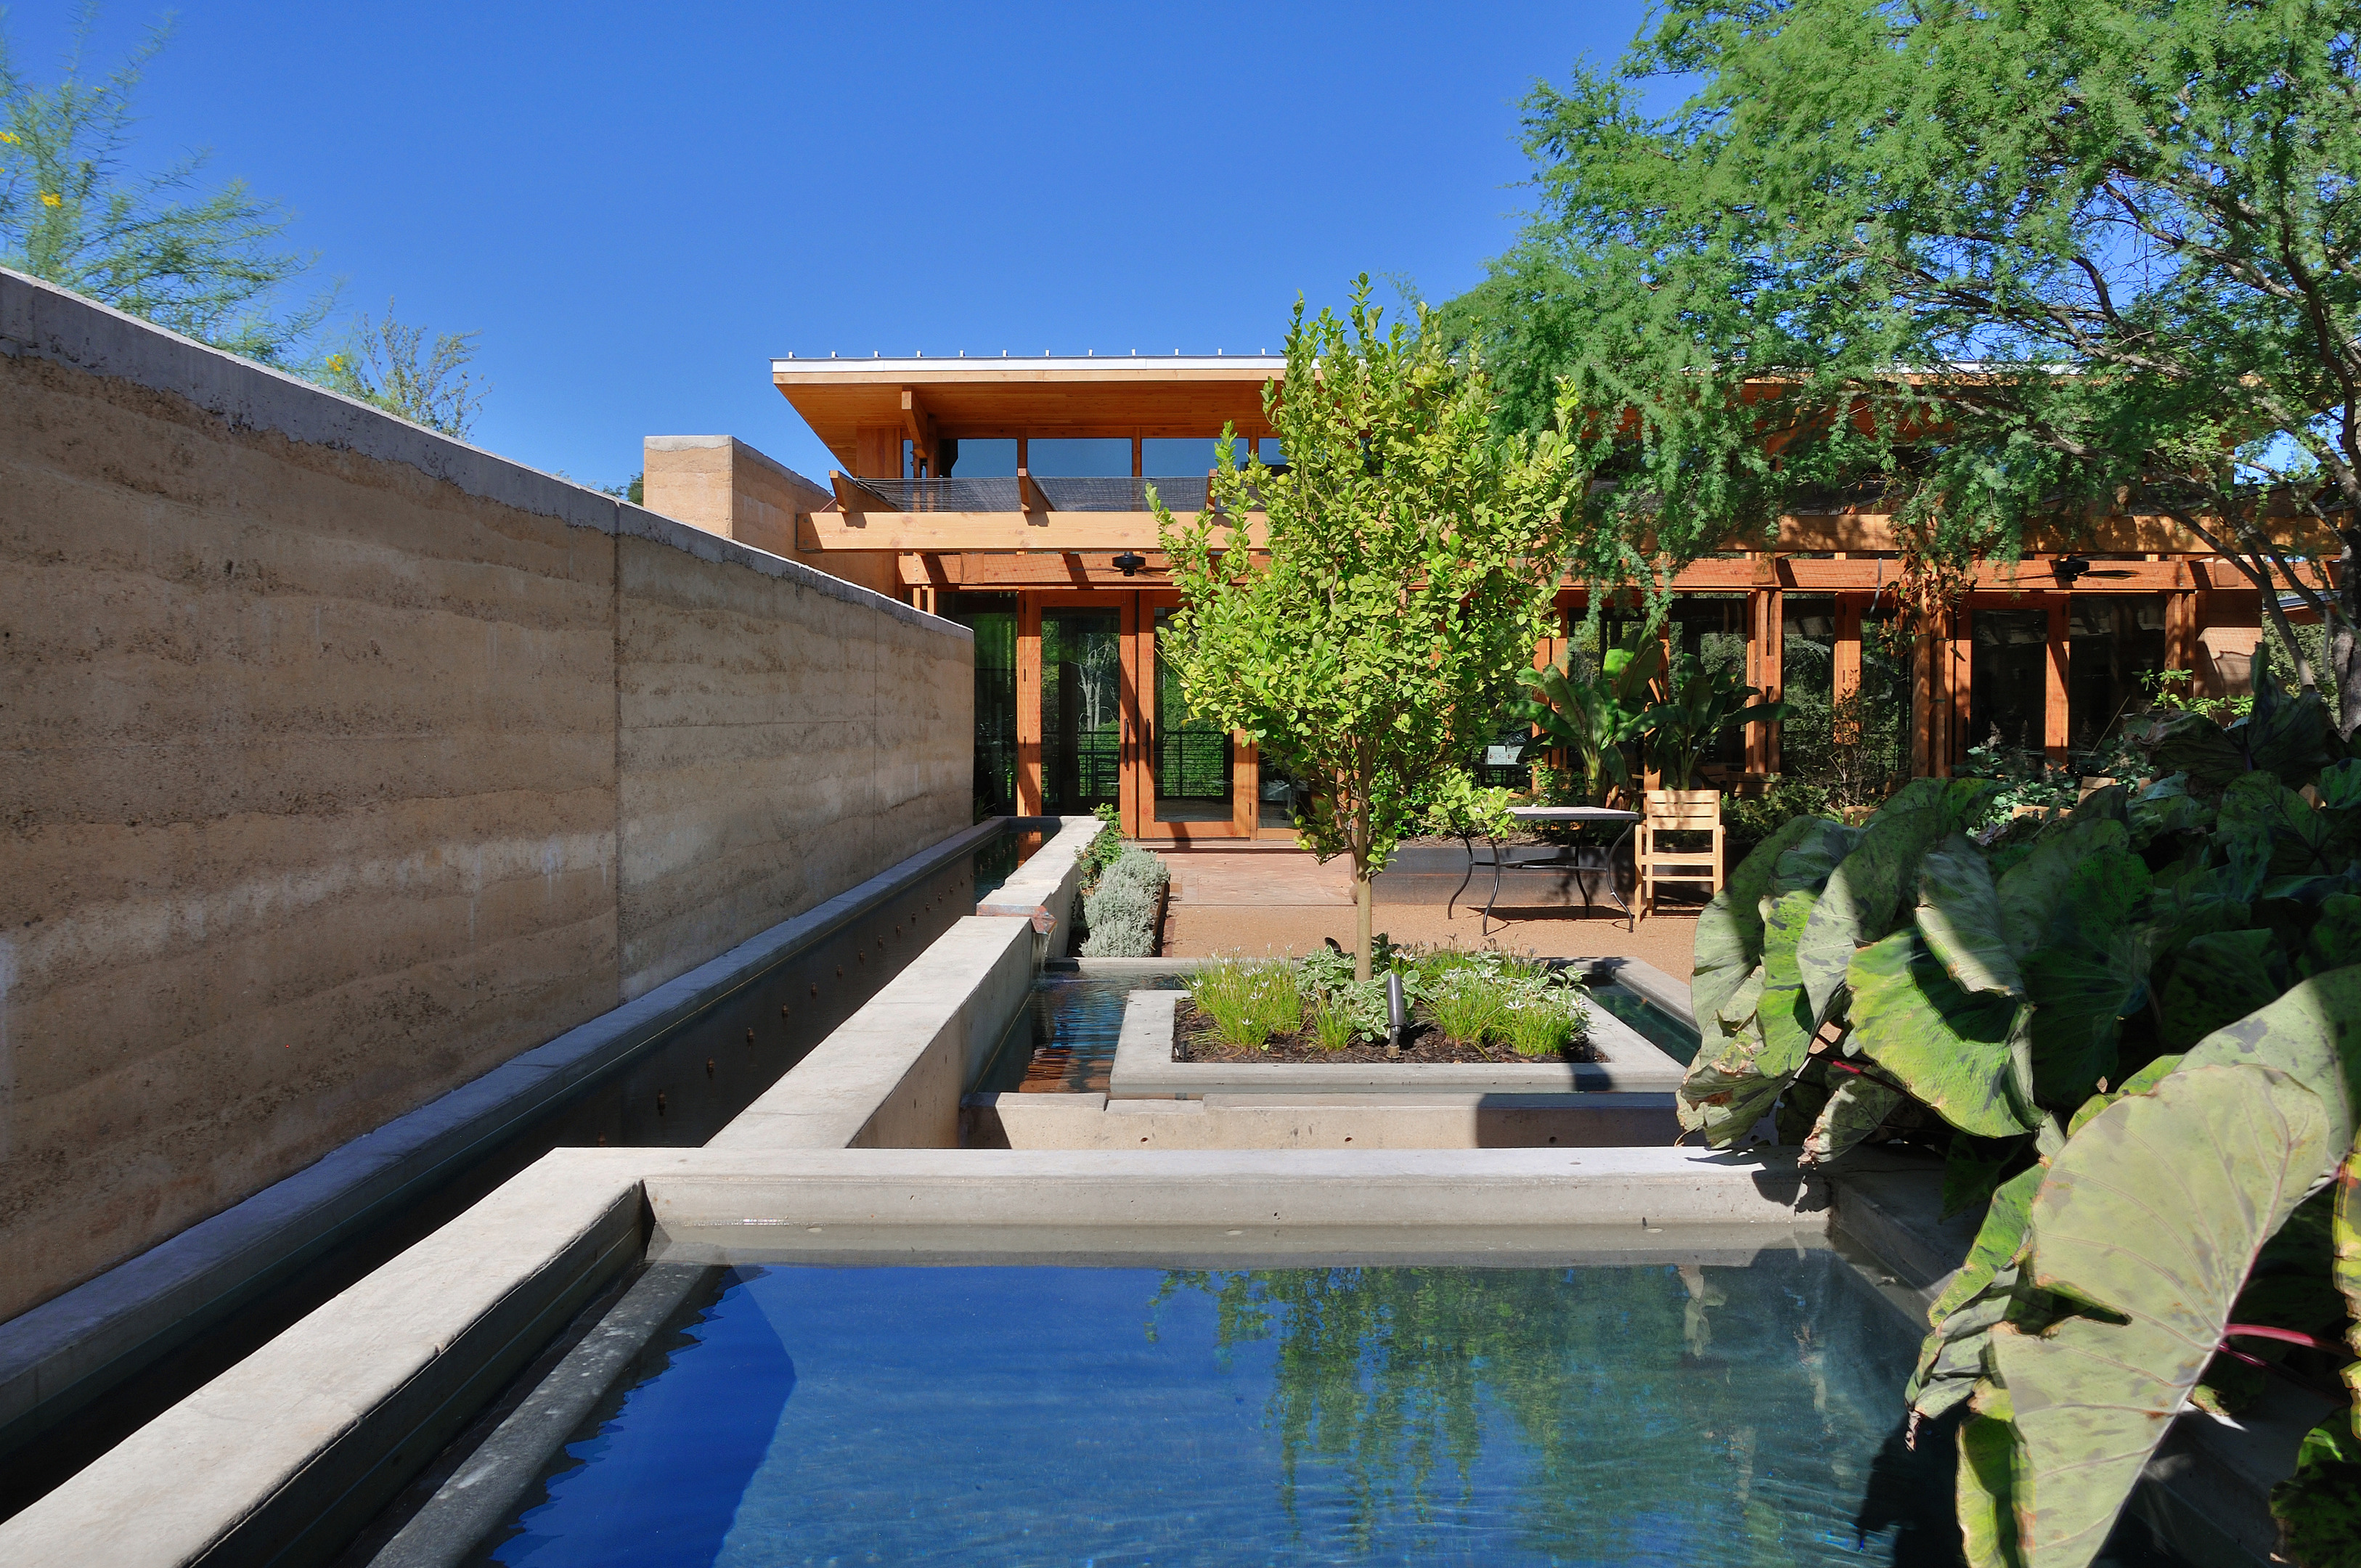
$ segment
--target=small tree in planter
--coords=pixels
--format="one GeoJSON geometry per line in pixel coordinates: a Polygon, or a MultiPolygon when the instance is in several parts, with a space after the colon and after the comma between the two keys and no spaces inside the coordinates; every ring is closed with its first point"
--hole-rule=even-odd
{"type": "Polygon", "coordinates": [[[1486,740],[1545,624],[1565,557],[1565,522],[1588,469],[1582,448],[1554,428],[1533,438],[1492,433],[1493,396],[1481,372],[1451,361],[1433,335],[1399,323],[1383,331],[1364,276],[1345,318],[1296,309],[1287,339],[1286,380],[1265,386],[1265,409],[1285,453],[1282,466],[1235,463],[1232,431],[1224,430],[1206,509],[1185,527],[1149,492],[1183,609],[1172,620],[1171,655],[1196,713],[1255,736],[1266,759],[1311,786],[1312,804],[1296,820],[1301,840],[1320,861],[1350,855],[1356,894],[1356,974],[1370,975],[1373,879],[1416,817],[1423,788],[1486,740]],[[1248,549],[1246,518],[1259,510],[1268,521],[1265,552],[1248,549]]]}

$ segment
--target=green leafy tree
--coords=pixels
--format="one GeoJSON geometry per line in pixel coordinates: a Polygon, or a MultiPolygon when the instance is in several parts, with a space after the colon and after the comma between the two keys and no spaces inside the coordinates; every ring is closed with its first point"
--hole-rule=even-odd
{"type": "Polygon", "coordinates": [[[1150,492],[1183,609],[1171,620],[1172,657],[1195,713],[1257,737],[1267,761],[1310,786],[1311,804],[1296,823],[1302,841],[1321,861],[1349,855],[1356,885],[1356,974],[1370,975],[1372,883],[1431,785],[1489,737],[1545,623],[1565,555],[1565,521],[1586,469],[1582,447],[1556,430],[1495,437],[1487,378],[1444,356],[1435,334],[1382,323],[1362,278],[1345,318],[1326,310],[1308,320],[1299,300],[1287,337],[1285,382],[1266,385],[1265,406],[1287,460],[1275,468],[1252,456],[1242,469],[1225,429],[1207,508],[1184,525],[1150,492]],[[1267,547],[1249,549],[1250,518],[1267,518],[1267,547]]]}
{"type": "Polygon", "coordinates": [[[312,266],[312,258],[279,248],[291,217],[278,203],[257,197],[235,179],[207,194],[195,190],[207,155],[195,153],[148,175],[133,175],[125,166],[135,121],[132,103],[143,68],[169,41],[169,26],[158,25],[126,62],[102,78],[86,74],[84,56],[97,11],[83,7],[60,80],[45,89],[25,80],[0,38],[0,263],[215,346],[274,366],[295,368],[308,358],[307,345],[333,306],[333,291],[282,310],[280,291],[312,266]]]}
{"type": "Polygon", "coordinates": [[[482,390],[467,368],[473,357],[476,333],[437,334],[430,345],[424,329],[399,323],[390,302],[382,319],[362,318],[346,346],[325,358],[320,378],[324,385],[443,433],[465,439],[482,400],[482,390]]]}
{"type": "Polygon", "coordinates": [[[1538,91],[1525,104],[1543,204],[1521,243],[1444,316],[1501,374],[1503,419],[1531,429],[1552,417],[1568,377],[1587,409],[1617,411],[1615,536],[1657,561],[1691,558],[1806,499],[1863,501],[1895,517],[1919,613],[1947,603],[1966,559],[2016,554],[2031,530],[2119,510],[2169,517],[2236,564],[2292,648],[2279,598],[2288,593],[2322,617],[2341,731],[2361,723],[2361,83],[2351,10],[2322,0],[2012,0],[1976,8],[1801,0],[1769,6],[1670,0],[1621,62],[1538,91]],[[2342,563],[2334,593],[2304,560],[2326,554],[2342,563]],[[1659,114],[1644,102],[1651,82],[1685,96],[1659,114]]]}

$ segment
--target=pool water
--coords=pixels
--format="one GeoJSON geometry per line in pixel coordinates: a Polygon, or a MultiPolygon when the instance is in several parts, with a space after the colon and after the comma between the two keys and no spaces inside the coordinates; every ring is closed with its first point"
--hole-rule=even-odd
{"type": "Polygon", "coordinates": [[[1591,986],[1588,992],[1596,1004],[1632,1028],[1643,1037],[1685,1067],[1692,1062],[1700,1046],[1699,1033],[1623,986],[1609,983],[1591,986]]]}
{"type": "Polygon", "coordinates": [[[1949,1434],[1911,1454],[1899,1441],[1899,1389],[1912,1362],[1909,1332],[1831,1253],[1763,1254],[1748,1266],[1368,1267],[1202,1271],[1083,1266],[786,1267],[726,1269],[649,1345],[631,1384],[609,1396],[475,1561],[532,1565],[778,1564],[962,1561],[1069,1563],[1370,1563],[1805,1565],[1952,1562],[1949,1434]]]}

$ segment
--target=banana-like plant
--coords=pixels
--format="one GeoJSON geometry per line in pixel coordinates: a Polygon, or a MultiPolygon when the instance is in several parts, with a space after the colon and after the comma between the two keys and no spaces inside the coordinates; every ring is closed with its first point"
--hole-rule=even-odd
{"type": "Polygon", "coordinates": [[[1651,686],[1664,667],[1664,650],[1659,638],[1641,629],[1619,644],[1603,649],[1597,674],[1577,670],[1572,650],[1562,663],[1537,672],[1519,672],[1531,696],[1516,707],[1515,718],[1537,726],[1546,745],[1564,749],[1581,769],[1586,804],[1603,805],[1611,791],[1627,791],[1631,785],[1631,759],[1624,749],[1645,735],[1651,721],[1651,686]]]}
{"type": "Polygon", "coordinates": [[[1780,721],[1789,713],[1787,703],[1763,700],[1761,689],[1744,685],[1730,673],[1684,659],[1660,675],[1656,683],[1656,702],[1643,717],[1648,732],[1648,752],[1665,789],[1692,789],[1699,762],[1721,734],[1732,728],[1780,721]]]}
{"type": "MultiPolygon", "coordinates": [[[[1931,1332],[1906,1394],[1917,1420],[1969,1406],[1959,1432],[1961,1539],[1975,1568],[2082,1568],[2099,1550],[2158,1441],[2191,1402],[2225,1409],[2256,1358],[2323,1347],[2345,1316],[2326,1270],[2326,1186],[2354,1147],[2361,1084],[2361,761],[2325,722],[2316,696],[2257,695],[2261,728],[2235,741],[2241,762],[2264,754],[2308,786],[2301,794],[2270,772],[2224,766],[2221,748],[2181,727],[2158,737],[2158,755],[2204,762],[2137,792],[2112,786],[2060,817],[1988,822],[1993,786],[1982,781],[1916,780],[1861,827],[1814,818],[1790,822],[1743,862],[1698,923],[1693,1001],[1708,1036],[1682,1090],[1683,1124],[1723,1147],[1747,1137],[1766,1114],[1806,1161],[1824,1163],[1900,1126],[1947,1148],[1945,1208],[1984,1211],[1974,1249],[1930,1314],[1931,1332]]],[[[2332,1540],[2361,1498],[2361,1434],[2343,1417],[2279,1500],[2291,1539],[2332,1540]]],[[[2339,1280],[2361,1306],[2361,1195],[2349,1198],[2339,1280]]]]}

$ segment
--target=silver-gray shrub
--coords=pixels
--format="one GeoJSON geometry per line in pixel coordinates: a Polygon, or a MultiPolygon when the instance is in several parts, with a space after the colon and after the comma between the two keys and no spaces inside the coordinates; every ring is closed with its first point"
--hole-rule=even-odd
{"type": "Polygon", "coordinates": [[[1169,868],[1152,852],[1130,848],[1103,870],[1095,887],[1084,897],[1084,917],[1089,930],[1080,950],[1086,957],[1153,957],[1156,938],[1155,924],[1159,892],[1170,880],[1169,868]]]}

